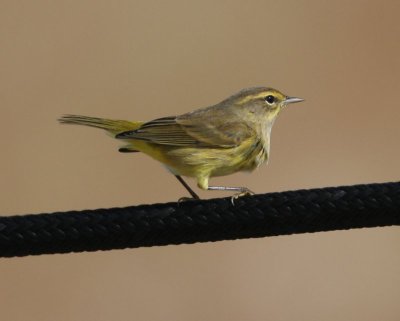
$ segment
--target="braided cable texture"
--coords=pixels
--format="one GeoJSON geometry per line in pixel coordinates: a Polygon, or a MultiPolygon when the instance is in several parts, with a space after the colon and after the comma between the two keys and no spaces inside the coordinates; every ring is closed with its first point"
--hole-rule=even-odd
{"type": "Polygon", "coordinates": [[[385,183],[304,190],[265,194],[239,198],[233,207],[229,198],[204,200],[179,203],[175,202],[163,204],[144,205],[120,208],[74,211],[61,213],[0,217],[0,257],[6,257],[60,253],[117,249],[161,245],[189,243],[281,235],[355,228],[400,225],[400,183],[385,183]]]}

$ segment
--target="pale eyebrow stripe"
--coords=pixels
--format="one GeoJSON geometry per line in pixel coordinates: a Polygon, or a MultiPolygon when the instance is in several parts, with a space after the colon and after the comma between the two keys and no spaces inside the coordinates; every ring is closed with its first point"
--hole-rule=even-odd
{"type": "Polygon", "coordinates": [[[266,96],[267,92],[262,92],[257,94],[244,97],[243,99],[239,101],[239,104],[243,104],[251,100],[266,96]]]}

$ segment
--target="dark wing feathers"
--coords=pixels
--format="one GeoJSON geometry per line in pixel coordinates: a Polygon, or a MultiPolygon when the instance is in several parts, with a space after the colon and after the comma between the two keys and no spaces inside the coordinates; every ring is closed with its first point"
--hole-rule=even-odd
{"type": "Polygon", "coordinates": [[[189,136],[184,129],[180,125],[176,123],[176,117],[167,117],[163,118],[157,119],[143,124],[140,128],[136,130],[123,132],[117,135],[116,138],[127,139],[136,139],[149,141],[153,143],[158,144],[180,146],[194,145],[199,143],[194,138],[189,136]]]}
{"type": "Polygon", "coordinates": [[[144,124],[136,130],[123,132],[117,135],[116,138],[145,140],[157,144],[176,146],[199,147],[215,146],[222,147],[233,147],[238,145],[244,140],[250,137],[254,134],[254,130],[240,120],[237,116],[229,117],[226,112],[209,108],[175,117],[167,117],[153,120],[144,124]]]}

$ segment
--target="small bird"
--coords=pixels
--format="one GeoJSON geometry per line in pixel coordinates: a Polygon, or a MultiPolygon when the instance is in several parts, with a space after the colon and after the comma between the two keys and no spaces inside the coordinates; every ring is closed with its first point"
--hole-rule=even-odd
{"type": "Polygon", "coordinates": [[[148,122],[136,121],[115,120],[75,115],[65,115],[58,120],[62,123],[84,125],[104,129],[115,138],[128,143],[118,151],[126,153],[142,152],[164,164],[167,168],[187,190],[193,199],[200,198],[181,177],[183,176],[196,178],[199,189],[208,190],[233,191],[237,193],[232,196],[232,202],[239,196],[255,194],[245,187],[209,186],[209,178],[217,176],[224,176],[240,171],[252,171],[269,159],[271,129],[275,120],[280,112],[286,105],[303,101],[301,98],[287,96],[275,89],[264,87],[252,87],[241,91],[214,105],[177,116],[159,118],[148,122]]]}

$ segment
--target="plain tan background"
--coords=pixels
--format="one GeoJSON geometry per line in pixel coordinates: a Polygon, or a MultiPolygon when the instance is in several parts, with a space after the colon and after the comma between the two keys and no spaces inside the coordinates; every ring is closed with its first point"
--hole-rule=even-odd
{"type": "MultiPolygon", "coordinates": [[[[275,87],[287,94],[306,98],[306,103],[291,106],[281,114],[273,130],[271,162],[252,174],[239,174],[212,180],[225,185],[244,185],[259,193],[294,189],[399,180],[400,95],[400,29],[398,1],[147,1],[14,1],[0,0],[0,115],[1,119],[0,200],[2,215],[34,213],[172,201],[187,194],[162,166],[143,155],[117,153],[118,143],[95,129],[58,125],[56,119],[65,113],[143,120],[182,113],[217,102],[244,87],[263,85],[275,87]]],[[[283,320],[400,320],[400,235],[398,227],[391,227],[224,242],[91,253],[41,256],[0,260],[0,310],[2,320],[83,320],[283,320]]],[[[203,197],[217,197],[229,194],[200,192],[203,197]]]]}

